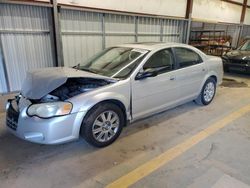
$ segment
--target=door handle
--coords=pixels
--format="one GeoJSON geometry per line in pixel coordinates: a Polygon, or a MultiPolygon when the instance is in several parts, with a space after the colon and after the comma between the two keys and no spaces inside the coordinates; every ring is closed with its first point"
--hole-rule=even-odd
{"type": "Polygon", "coordinates": [[[204,68],[202,68],[202,72],[206,71],[206,69],[204,68]]]}

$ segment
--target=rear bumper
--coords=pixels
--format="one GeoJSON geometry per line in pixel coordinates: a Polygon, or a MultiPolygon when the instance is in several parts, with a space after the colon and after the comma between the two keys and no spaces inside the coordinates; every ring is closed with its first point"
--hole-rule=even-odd
{"type": "Polygon", "coordinates": [[[20,112],[15,111],[11,104],[8,104],[6,109],[7,111],[6,122],[8,130],[13,134],[21,139],[36,143],[45,144],[58,144],[68,142],[73,140],[78,139],[79,135],[80,128],[82,120],[86,112],[80,112],[67,115],[63,116],[46,119],[35,117],[29,117],[26,113],[27,108],[25,108],[20,112]]]}

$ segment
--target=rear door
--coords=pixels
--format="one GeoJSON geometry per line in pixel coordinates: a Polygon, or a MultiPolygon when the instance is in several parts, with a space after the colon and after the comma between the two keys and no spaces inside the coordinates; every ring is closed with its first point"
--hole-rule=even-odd
{"type": "Polygon", "coordinates": [[[176,82],[178,85],[180,89],[180,100],[183,101],[192,99],[196,97],[200,92],[201,85],[207,70],[206,66],[199,54],[194,51],[191,49],[183,47],[176,47],[174,48],[173,48],[177,64],[176,78],[176,82]]]}

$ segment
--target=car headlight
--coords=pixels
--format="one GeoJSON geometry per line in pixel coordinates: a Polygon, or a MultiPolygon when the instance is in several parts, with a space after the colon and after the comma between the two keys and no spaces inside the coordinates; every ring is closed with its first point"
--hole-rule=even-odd
{"type": "Polygon", "coordinates": [[[72,108],[73,107],[71,103],[67,102],[50,102],[52,103],[47,103],[35,104],[31,105],[27,110],[27,114],[30,116],[37,116],[43,118],[48,118],[56,116],[60,116],[69,114],[71,112],[72,108]]]}

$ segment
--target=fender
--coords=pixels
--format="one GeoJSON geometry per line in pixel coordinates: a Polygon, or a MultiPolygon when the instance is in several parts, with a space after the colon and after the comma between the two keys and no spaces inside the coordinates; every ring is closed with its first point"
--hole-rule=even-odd
{"type": "MultiPolygon", "coordinates": [[[[76,107],[72,107],[74,108],[72,112],[73,113],[77,113],[81,115],[82,117],[78,119],[78,125],[73,131],[75,135],[79,136],[79,134],[82,122],[85,116],[90,109],[97,104],[103,101],[110,100],[116,100],[120,102],[124,105],[126,112],[127,118],[130,118],[129,103],[129,102],[126,98],[126,97],[118,93],[114,92],[104,92],[100,93],[97,93],[93,96],[92,94],[90,98],[86,97],[80,105],[76,107]]],[[[74,100],[78,100],[80,99],[76,99],[74,100]]]]}
{"type": "MultiPolygon", "coordinates": [[[[218,81],[218,74],[214,71],[212,70],[208,72],[205,76],[199,89],[200,92],[202,89],[202,88],[209,77],[214,76],[217,78],[218,81]]],[[[217,80],[217,86],[219,84],[217,80]]]]}

